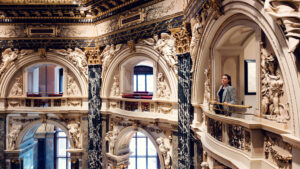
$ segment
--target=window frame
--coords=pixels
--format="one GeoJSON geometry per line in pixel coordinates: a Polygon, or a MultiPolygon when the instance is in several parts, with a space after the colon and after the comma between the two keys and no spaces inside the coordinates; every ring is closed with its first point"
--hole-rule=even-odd
{"type": "Polygon", "coordinates": [[[60,139],[64,139],[66,143],[66,150],[70,148],[70,143],[66,133],[61,129],[60,128],[56,128],[55,133],[55,143],[54,147],[55,145],[54,158],[55,158],[54,163],[54,167],[55,169],[59,169],[58,163],[59,159],[66,159],[66,169],[71,169],[71,167],[72,169],[70,160],[71,158],[70,153],[66,151],[66,155],[64,156],[59,156],[58,153],[59,145],[59,141],[60,139]],[[63,133],[66,135],[64,136],[59,136],[59,133],[63,133]],[[69,166],[70,164],[70,168],[69,166]]]}

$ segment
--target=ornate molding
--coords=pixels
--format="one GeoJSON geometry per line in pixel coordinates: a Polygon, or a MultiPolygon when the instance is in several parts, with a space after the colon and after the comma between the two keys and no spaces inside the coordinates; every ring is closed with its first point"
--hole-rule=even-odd
{"type": "Polygon", "coordinates": [[[296,0],[265,0],[264,8],[266,12],[267,12],[276,20],[280,22],[280,23],[284,28],[285,34],[288,40],[288,44],[289,50],[290,52],[294,52],[298,46],[300,41],[300,7],[300,1],[296,0]]]}
{"type": "Polygon", "coordinates": [[[85,53],[88,59],[88,64],[90,65],[99,64],[103,63],[101,61],[101,56],[100,58],[101,51],[99,47],[85,47],[85,53]]]}

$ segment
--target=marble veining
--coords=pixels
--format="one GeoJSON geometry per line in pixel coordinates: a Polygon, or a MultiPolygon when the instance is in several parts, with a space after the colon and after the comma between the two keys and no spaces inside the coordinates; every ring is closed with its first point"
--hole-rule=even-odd
{"type": "Polygon", "coordinates": [[[102,139],[102,131],[101,116],[100,112],[101,104],[100,94],[101,86],[101,76],[102,66],[100,65],[89,65],[88,70],[88,74],[89,80],[88,78],[89,88],[89,100],[88,121],[88,145],[89,143],[88,150],[88,168],[91,169],[102,169],[102,155],[101,157],[102,144],[100,144],[102,139]]]}
{"type": "Polygon", "coordinates": [[[192,108],[191,103],[191,75],[190,70],[192,65],[191,64],[191,58],[189,53],[184,53],[186,54],[177,55],[178,57],[178,99],[179,97],[178,104],[178,159],[178,168],[181,169],[190,169],[192,165],[191,153],[192,149],[191,144],[191,134],[190,129],[192,108]]]}

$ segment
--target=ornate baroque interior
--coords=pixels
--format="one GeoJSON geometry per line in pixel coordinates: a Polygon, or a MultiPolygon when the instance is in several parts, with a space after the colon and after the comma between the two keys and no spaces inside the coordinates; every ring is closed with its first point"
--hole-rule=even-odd
{"type": "Polygon", "coordinates": [[[278,169],[300,169],[300,0],[0,0],[0,169],[278,169]]]}

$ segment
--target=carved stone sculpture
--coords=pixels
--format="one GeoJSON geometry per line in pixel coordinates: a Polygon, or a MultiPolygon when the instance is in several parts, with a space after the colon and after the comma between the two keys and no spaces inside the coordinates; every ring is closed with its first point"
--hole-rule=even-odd
{"type": "Polygon", "coordinates": [[[159,74],[158,72],[157,83],[157,90],[156,95],[157,93],[157,98],[166,98],[166,99],[170,98],[171,93],[170,92],[170,88],[169,90],[168,84],[165,78],[163,73],[161,71],[159,74]]]}
{"type": "Polygon", "coordinates": [[[105,140],[109,142],[109,153],[113,154],[114,146],[115,146],[115,142],[118,136],[119,132],[119,130],[117,126],[113,125],[113,130],[110,131],[106,133],[105,140]]]}
{"type": "Polygon", "coordinates": [[[115,75],[114,77],[114,81],[112,86],[111,93],[112,96],[119,96],[120,94],[120,84],[119,75],[115,75]]]}
{"type": "Polygon", "coordinates": [[[282,22],[282,23],[285,28],[286,37],[288,38],[288,41],[289,51],[293,53],[299,44],[300,38],[300,13],[299,9],[300,5],[300,1],[296,0],[265,0],[264,9],[272,16],[276,19],[282,22]]]}
{"type": "Polygon", "coordinates": [[[17,49],[11,50],[13,49],[9,48],[3,51],[5,52],[2,52],[2,62],[0,66],[0,77],[2,74],[9,65],[18,58],[19,52],[19,50],[17,49]]]}
{"type": "Polygon", "coordinates": [[[78,95],[79,91],[78,93],[78,87],[75,80],[74,81],[74,77],[68,74],[67,79],[68,77],[67,90],[67,94],[70,96],[74,96],[78,95]]]}
{"type": "Polygon", "coordinates": [[[172,36],[166,33],[161,33],[161,39],[159,39],[158,35],[154,35],[154,37],[153,38],[149,38],[145,40],[144,39],[144,43],[148,45],[153,46],[155,50],[157,50],[162,54],[163,58],[172,69],[177,75],[177,69],[178,59],[176,55],[175,40],[172,36]]]}
{"type": "Polygon", "coordinates": [[[14,150],[15,148],[17,138],[22,128],[22,126],[23,125],[19,124],[12,123],[11,126],[10,130],[7,137],[8,137],[8,150],[14,150]]]}
{"type": "Polygon", "coordinates": [[[172,162],[170,148],[165,145],[165,143],[164,138],[160,137],[156,139],[156,141],[158,145],[159,150],[161,153],[163,157],[165,166],[166,169],[171,169],[171,166],[172,162]]]}
{"type": "Polygon", "coordinates": [[[261,51],[261,55],[262,61],[261,59],[262,77],[261,76],[262,83],[262,114],[267,118],[271,120],[275,120],[279,122],[285,122],[290,119],[288,108],[287,104],[282,104],[280,100],[280,98],[283,94],[283,82],[281,79],[281,75],[277,61],[277,59],[264,48],[262,46],[261,51]]]}
{"type": "Polygon", "coordinates": [[[192,63],[192,67],[191,72],[195,71],[194,70],[195,63],[197,52],[198,51],[196,46],[199,45],[199,42],[202,36],[206,22],[207,11],[205,10],[204,9],[201,13],[201,16],[198,15],[194,18],[195,22],[192,29],[192,37],[190,47],[190,52],[193,64],[192,63]]]}
{"type": "Polygon", "coordinates": [[[107,69],[113,58],[120,49],[121,49],[122,45],[123,44],[117,44],[116,47],[113,43],[112,45],[107,45],[104,49],[100,56],[101,56],[102,60],[102,79],[106,73],[107,69]]]}
{"type": "Polygon", "coordinates": [[[207,106],[209,106],[210,98],[210,82],[209,73],[210,69],[205,69],[204,73],[205,75],[204,90],[204,100],[203,104],[207,106]]]}
{"type": "Polygon", "coordinates": [[[65,57],[72,62],[75,67],[79,69],[79,71],[83,73],[83,74],[87,79],[88,73],[87,66],[88,66],[86,57],[85,52],[78,48],[76,48],[73,50],[69,48],[70,49],[64,50],[66,49],[49,49],[49,51],[63,56],[65,57]]]}
{"type": "Polygon", "coordinates": [[[81,137],[80,126],[80,122],[72,121],[70,122],[69,122],[67,126],[69,133],[70,136],[74,142],[74,147],[77,148],[81,148],[81,143],[80,139],[81,137]]]}
{"type": "Polygon", "coordinates": [[[22,96],[23,94],[23,76],[21,75],[18,77],[16,77],[15,83],[14,83],[10,92],[10,95],[13,96],[22,96]]]}

